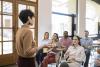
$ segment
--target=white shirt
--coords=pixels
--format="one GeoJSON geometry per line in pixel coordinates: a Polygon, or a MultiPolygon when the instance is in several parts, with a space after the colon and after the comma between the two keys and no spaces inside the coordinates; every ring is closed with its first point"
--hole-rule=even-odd
{"type": "Polygon", "coordinates": [[[49,39],[43,39],[41,42],[41,44],[39,46],[47,45],[52,41],[49,39]]]}
{"type": "Polygon", "coordinates": [[[75,58],[75,61],[84,62],[85,62],[86,55],[85,54],[84,48],[81,46],[79,45],[75,47],[74,46],[70,46],[66,52],[65,54],[66,56],[64,57],[69,56],[69,58],[67,59],[75,58]]]}

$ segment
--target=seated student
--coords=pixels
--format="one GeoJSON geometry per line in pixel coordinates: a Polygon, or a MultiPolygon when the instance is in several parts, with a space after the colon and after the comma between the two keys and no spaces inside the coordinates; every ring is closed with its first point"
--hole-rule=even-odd
{"type": "Polygon", "coordinates": [[[50,64],[51,63],[56,63],[54,62],[58,61],[59,54],[60,54],[58,50],[55,49],[60,48],[61,44],[60,46],[58,35],[59,34],[55,33],[54,32],[51,44],[51,48],[48,50],[48,54],[47,55],[44,59],[41,65],[41,67],[47,67],[49,63],[50,64]]]}
{"type": "MultiPolygon", "coordinates": [[[[36,60],[38,64],[39,65],[40,65],[44,58],[44,57],[48,54],[43,52],[44,47],[43,49],[39,50],[36,55],[36,60]]],[[[44,33],[44,37],[42,41],[41,40],[41,45],[39,46],[48,45],[51,41],[49,38],[49,34],[50,33],[46,32],[44,33]]]]}
{"type": "Polygon", "coordinates": [[[82,63],[85,62],[85,58],[86,58],[84,49],[80,44],[80,38],[78,36],[74,36],[73,39],[73,45],[69,47],[64,56],[67,61],[67,62],[69,66],[70,67],[81,67],[82,63]]]}
{"type": "Polygon", "coordinates": [[[85,37],[84,37],[80,40],[81,44],[81,46],[83,46],[85,50],[86,58],[86,60],[84,64],[84,67],[88,67],[90,56],[91,52],[91,48],[93,44],[93,39],[89,37],[89,31],[85,31],[84,34],[85,32],[85,37]]]}
{"type": "Polygon", "coordinates": [[[68,31],[64,31],[63,34],[63,36],[60,40],[61,45],[67,49],[63,50],[65,51],[69,48],[68,47],[72,45],[72,40],[68,35],[68,31]]]}
{"type": "Polygon", "coordinates": [[[97,49],[98,56],[97,57],[95,60],[95,62],[94,67],[100,67],[100,49],[97,49]]]}
{"type": "Polygon", "coordinates": [[[62,57],[64,57],[64,55],[69,46],[73,45],[72,44],[72,40],[68,35],[68,31],[64,31],[63,34],[63,36],[60,40],[61,45],[64,47],[63,54],[62,52],[62,57]]]}

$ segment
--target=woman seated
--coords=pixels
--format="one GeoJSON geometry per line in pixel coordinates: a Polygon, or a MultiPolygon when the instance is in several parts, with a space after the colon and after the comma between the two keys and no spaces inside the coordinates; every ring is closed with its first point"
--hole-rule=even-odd
{"type": "MultiPolygon", "coordinates": [[[[36,60],[38,64],[39,65],[40,65],[44,58],[44,57],[48,54],[43,52],[44,48],[43,48],[39,50],[36,55],[36,60]]],[[[46,32],[44,33],[44,37],[41,42],[41,46],[40,44],[39,47],[45,45],[47,45],[48,47],[48,45],[51,41],[49,38],[49,34],[50,33],[46,32]]]]}
{"type": "Polygon", "coordinates": [[[97,54],[98,52],[97,58],[96,56],[94,67],[100,67],[100,47],[98,50],[97,48],[97,54]]]}
{"type": "Polygon", "coordinates": [[[47,64],[54,63],[57,61],[58,61],[60,52],[56,49],[61,47],[61,46],[59,42],[58,34],[56,33],[54,33],[53,36],[51,44],[50,48],[51,47],[49,50],[47,55],[44,59],[41,65],[41,67],[47,67],[49,65],[47,64]]]}
{"type": "Polygon", "coordinates": [[[69,67],[81,67],[82,63],[85,62],[85,58],[86,58],[84,49],[80,44],[80,38],[78,36],[74,36],[73,39],[73,45],[69,47],[64,56],[67,61],[66,63],[68,63],[69,67]]]}

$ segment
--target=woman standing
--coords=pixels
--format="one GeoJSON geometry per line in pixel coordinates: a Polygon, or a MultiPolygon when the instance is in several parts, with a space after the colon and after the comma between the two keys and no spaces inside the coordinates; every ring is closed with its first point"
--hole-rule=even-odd
{"type": "MultiPolygon", "coordinates": [[[[34,19],[35,21],[34,14],[31,10],[25,9],[27,10],[22,10],[19,15],[19,19],[21,20],[23,24],[21,28],[17,31],[16,38],[16,48],[18,56],[18,63],[17,61],[18,67],[35,67],[34,54],[37,52],[38,48],[36,48],[34,43],[32,31],[30,30],[30,26],[34,25],[34,19]]],[[[42,48],[41,46],[40,48],[42,48]]]]}

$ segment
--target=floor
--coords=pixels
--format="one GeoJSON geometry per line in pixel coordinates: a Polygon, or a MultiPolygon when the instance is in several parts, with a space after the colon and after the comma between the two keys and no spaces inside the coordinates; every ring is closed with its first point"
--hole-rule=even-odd
{"type": "Polygon", "coordinates": [[[15,65],[13,65],[1,66],[0,67],[17,67],[17,65],[13,64],[15,65]]]}
{"type": "MultiPolygon", "coordinates": [[[[0,66],[1,67],[19,67],[15,64],[12,64],[12,65],[0,66]]],[[[36,67],[38,67],[37,63],[36,62],[36,67]]]]}

